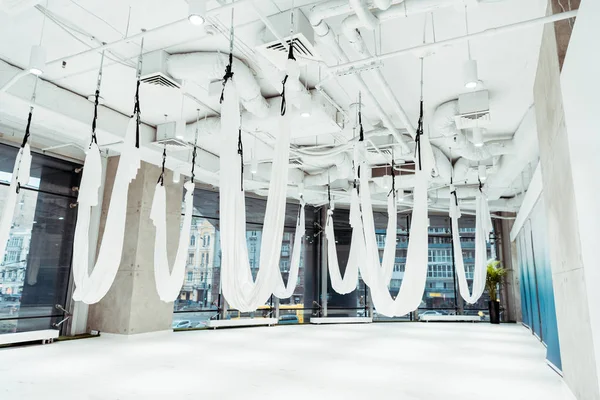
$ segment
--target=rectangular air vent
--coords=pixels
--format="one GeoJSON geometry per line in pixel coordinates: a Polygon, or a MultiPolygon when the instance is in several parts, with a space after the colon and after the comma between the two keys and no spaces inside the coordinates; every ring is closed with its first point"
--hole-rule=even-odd
{"type": "Polygon", "coordinates": [[[190,146],[184,139],[183,133],[185,132],[185,126],[178,127],[176,122],[168,122],[157,126],[156,135],[156,141],[153,143],[162,147],[166,146],[171,148],[180,149],[187,148],[190,146]],[[179,135],[178,132],[182,132],[179,135]]]}
{"type": "Polygon", "coordinates": [[[490,108],[489,101],[489,93],[487,90],[465,93],[460,95],[458,101],[459,114],[454,118],[458,129],[469,129],[477,127],[485,127],[491,124],[490,108]]]}
{"type": "Polygon", "coordinates": [[[280,40],[269,30],[264,30],[264,44],[257,46],[257,50],[266,58],[280,69],[284,70],[290,44],[293,46],[295,54],[299,56],[297,59],[301,64],[303,59],[320,60],[321,58],[315,48],[314,33],[312,26],[301,10],[296,9],[294,13],[295,27],[295,33],[290,36],[290,10],[268,17],[270,23],[284,43],[280,40]]]}
{"type": "Polygon", "coordinates": [[[166,87],[179,89],[180,85],[174,80],[160,73],[156,73],[153,75],[149,75],[141,78],[141,82],[143,83],[166,87]]]}
{"type": "Polygon", "coordinates": [[[167,72],[167,61],[169,54],[162,50],[158,50],[147,54],[143,56],[141,80],[144,83],[162,87],[179,89],[182,86],[180,82],[170,76],[167,72]]]}

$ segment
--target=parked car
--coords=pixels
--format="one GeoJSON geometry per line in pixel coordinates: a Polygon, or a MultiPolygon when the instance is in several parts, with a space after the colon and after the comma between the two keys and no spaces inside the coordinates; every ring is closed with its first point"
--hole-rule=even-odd
{"type": "Polygon", "coordinates": [[[175,321],[172,326],[173,329],[185,329],[193,327],[190,320],[181,320],[179,321],[175,321]]]}
{"type": "Polygon", "coordinates": [[[435,310],[428,310],[421,313],[420,311],[418,318],[419,321],[422,321],[424,316],[440,316],[445,315],[443,312],[435,310]]]}

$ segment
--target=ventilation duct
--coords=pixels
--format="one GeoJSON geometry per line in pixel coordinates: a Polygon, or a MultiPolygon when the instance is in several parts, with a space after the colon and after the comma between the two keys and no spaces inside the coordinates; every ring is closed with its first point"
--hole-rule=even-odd
{"type": "Polygon", "coordinates": [[[489,93],[486,89],[481,91],[464,93],[459,96],[458,103],[458,115],[455,116],[455,122],[458,129],[462,129],[479,128],[489,126],[491,122],[489,102],[489,93]]]}
{"type": "Polygon", "coordinates": [[[433,135],[436,139],[440,138],[445,138],[445,145],[451,148],[453,153],[464,158],[475,161],[482,161],[497,156],[514,153],[516,150],[513,140],[496,141],[487,143],[483,146],[479,147],[467,139],[466,135],[457,128],[455,118],[459,113],[457,100],[452,100],[441,105],[437,108],[433,116],[431,126],[433,135]]]}
{"type": "Polygon", "coordinates": [[[169,55],[164,50],[160,50],[146,54],[143,57],[142,69],[140,81],[143,83],[152,85],[178,89],[181,87],[181,82],[174,79],[167,73],[167,62],[169,55]]]}
{"type": "Polygon", "coordinates": [[[315,47],[314,36],[314,31],[304,13],[299,9],[294,9],[294,34],[290,35],[291,10],[288,10],[267,18],[271,26],[277,33],[278,38],[269,30],[265,28],[264,35],[264,39],[265,43],[256,48],[259,53],[281,70],[285,69],[287,60],[290,42],[294,49],[294,53],[304,59],[321,60],[321,58],[315,47]],[[286,46],[283,45],[282,40],[285,42],[286,46]]]}
{"type": "MultiPolygon", "coordinates": [[[[195,52],[197,53],[173,54],[168,56],[166,62],[168,74],[178,80],[190,80],[205,86],[208,82],[216,80],[222,79],[227,61],[228,63],[227,55],[218,53],[208,52],[195,52]]],[[[233,56],[233,65],[234,79],[236,86],[242,105],[251,113],[261,118],[266,118],[269,114],[269,105],[266,100],[262,97],[260,88],[250,68],[243,62],[233,56]]]]}

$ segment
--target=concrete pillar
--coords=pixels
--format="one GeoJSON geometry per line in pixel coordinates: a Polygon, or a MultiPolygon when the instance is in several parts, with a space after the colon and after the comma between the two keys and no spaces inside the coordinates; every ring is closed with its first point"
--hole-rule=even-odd
{"type": "Polygon", "coordinates": [[[600,35],[600,3],[588,0],[582,3],[570,42],[557,39],[554,25],[545,25],[534,91],[543,183],[543,192],[546,209],[548,236],[564,379],[578,399],[600,400],[599,368],[600,352],[600,294],[596,288],[600,273],[595,255],[597,229],[600,222],[600,210],[596,204],[600,186],[597,174],[600,168],[597,152],[600,145],[598,134],[600,104],[598,100],[600,89],[600,57],[597,52],[597,39],[600,35]],[[569,45],[561,78],[559,58],[565,44],[569,45]]]}
{"type": "MultiPolygon", "coordinates": [[[[111,333],[128,335],[167,330],[171,329],[173,310],[173,303],[165,303],[160,300],[156,291],[153,260],[155,229],[149,217],[156,183],[161,169],[143,161],[136,178],[131,184],[129,188],[124,247],[121,262],[117,276],[109,292],[99,303],[89,306],[88,329],[111,333]]],[[[179,239],[183,183],[174,184],[169,170],[165,177],[165,186],[167,190],[167,203],[168,241],[167,246],[169,263],[174,263],[179,239]]],[[[100,228],[100,236],[103,232],[119,157],[111,157],[108,162],[100,228]]]]}

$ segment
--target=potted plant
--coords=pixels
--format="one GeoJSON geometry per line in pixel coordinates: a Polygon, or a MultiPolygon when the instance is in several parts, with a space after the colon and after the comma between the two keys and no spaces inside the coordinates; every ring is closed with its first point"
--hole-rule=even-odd
{"type": "Polygon", "coordinates": [[[490,297],[490,301],[488,302],[490,321],[493,324],[500,324],[500,306],[497,289],[499,284],[501,284],[506,274],[506,270],[500,266],[500,261],[493,260],[489,262],[487,266],[486,287],[490,297]]]}

